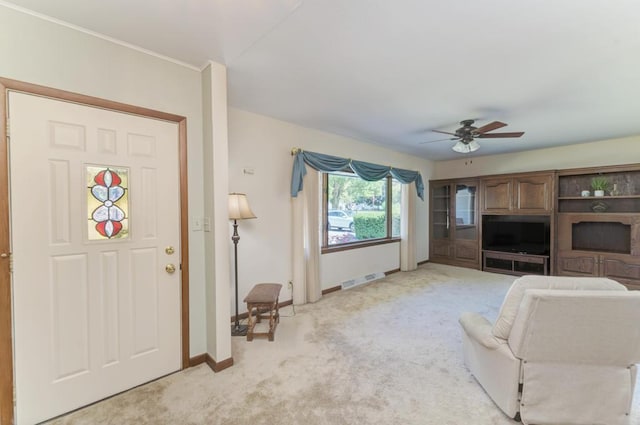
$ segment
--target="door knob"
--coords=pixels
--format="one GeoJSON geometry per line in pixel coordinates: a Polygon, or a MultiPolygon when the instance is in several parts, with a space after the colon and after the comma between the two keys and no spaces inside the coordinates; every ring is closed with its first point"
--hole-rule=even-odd
{"type": "Polygon", "coordinates": [[[167,264],[165,267],[165,269],[168,274],[172,274],[174,273],[176,269],[174,264],[167,264]]]}
{"type": "Polygon", "coordinates": [[[169,246],[165,248],[165,251],[167,255],[172,255],[175,251],[173,246],[169,246]]]}

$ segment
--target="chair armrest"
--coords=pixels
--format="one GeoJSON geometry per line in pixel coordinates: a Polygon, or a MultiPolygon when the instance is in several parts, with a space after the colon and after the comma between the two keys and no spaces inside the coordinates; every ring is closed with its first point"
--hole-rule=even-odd
{"type": "Polygon", "coordinates": [[[496,337],[492,333],[492,325],[488,320],[479,314],[474,312],[468,312],[462,314],[459,321],[463,329],[468,336],[476,341],[486,348],[494,350],[507,343],[506,340],[496,337]]]}

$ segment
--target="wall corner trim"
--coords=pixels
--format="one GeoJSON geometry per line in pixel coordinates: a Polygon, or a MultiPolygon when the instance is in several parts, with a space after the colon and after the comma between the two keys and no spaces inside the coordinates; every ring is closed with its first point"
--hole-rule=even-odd
{"type": "Polygon", "coordinates": [[[209,353],[206,353],[205,356],[207,365],[211,368],[213,372],[217,373],[222,371],[234,365],[233,357],[217,362],[211,357],[209,353]]]}

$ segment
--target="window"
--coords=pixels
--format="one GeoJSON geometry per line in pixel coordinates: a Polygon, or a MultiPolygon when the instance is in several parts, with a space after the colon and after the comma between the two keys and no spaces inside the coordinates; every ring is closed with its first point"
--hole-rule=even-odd
{"type": "Polygon", "coordinates": [[[129,233],[128,182],[129,170],[124,168],[97,166],[86,166],[87,190],[88,240],[118,239],[127,238],[129,233]]]}
{"type": "Polygon", "coordinates": [[[365,181],[353,173],[345,172],[323,174],[323,191],[324,197],[323,218],[323,247],[328,248],[340,246],[359,246],[364,242],[385,242],[400,237],[401,191],[401,183],[390,177],[377,181],[365,181]]]}

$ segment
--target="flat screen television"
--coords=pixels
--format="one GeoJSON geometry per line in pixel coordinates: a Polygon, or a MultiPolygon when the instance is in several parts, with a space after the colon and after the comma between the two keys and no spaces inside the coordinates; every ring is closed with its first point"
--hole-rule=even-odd
{"type": "Polygon", "coordinates": [[[483,220],[482,234],[483,246],[483,250],[524,253],[538,255],[549,255],[549,226],[544,222],[513,221],[493,220],[483,220]]]}

